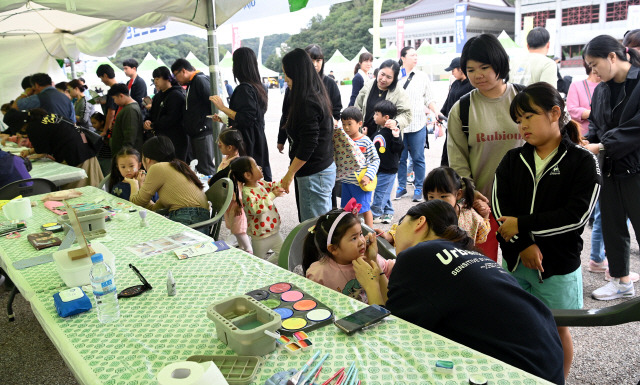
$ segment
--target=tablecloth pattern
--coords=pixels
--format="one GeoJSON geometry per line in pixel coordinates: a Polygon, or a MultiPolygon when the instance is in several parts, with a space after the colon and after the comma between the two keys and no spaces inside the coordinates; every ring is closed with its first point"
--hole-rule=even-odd
{"type": "MultiPolygon", "coordinates": [[[[213,322],[206,317],[206,309],[211,303],[277,282],[291,282],[333,309],[336,318],[342,318],[366,305],[236,249],[224,251],[186,260],[179,260],[170,253],[142,259],[125,250],[125,246],[184,231],[186,227],[155,215],[149,217],[150,227],[139,228],[139,219],[135,213],[130,221],[116,221],[108,224],[107,231],[115,240],[106,244],[116,257],[116,283],[119,290],[140,282],[127,265],[132,262],[153,286],[153,290],[138,297],[120,300],[121,317],[116,323],[100,324],[94,310],[64,319],[57,316],[52,298],[64,285],[51,263],[18,271],[10,271],[10,275],[23,278],[22,284],[33,293],[30,299],[34,311],[78,379],[84,383],[109,384],[156,384],[155,375],[167,364],[195,355],[234,355],[233,351],[217,339],[213,322]],[[166,291],[167,270],[172,270],[177,286],[177,295],[169,298],[166,291]]],[[[397,318],[392,316],[378,325],[352,336],[345,336],[332,324],[308,333],[316,349],[331,353],[325,364],[319,380],[324,381],[333,372],[355,360],[363,384],[445,384],[467,384],[469,375],[481,374],[493,384],[502,385],[512,384],[525,385],[548,383],[520,370],[397,318]],[[433,372],[437,359],[452,360],[456,366],[453,375],[444,375],[433,372]]],[[[302,366],[313,352],[304,352],[296,355],[279,349],[263,357],[265,361],[253,383],[262,384],[275,373],[302,366]]],[[[2,238],[3,258],[11,261],[36,255],[32,247],[2,238]]],[[[29,222],[31,230],[39,223],[52,219],[40,205],[29,222]]],[[[104,192],[90,187],[81,189],[85,194],[78,202],[87,201],[104,196],[104,192]]]]}
{"type": "Polygon", "coordinates": [[[86,178],[87,176],[85,170],[56,162],[49,159],[39,159],[32,162],[32,171],[30,171],[30,175],[34,178],[44,178],[53,182],[56,186],[60,186],[69,183],[86,178]]]}

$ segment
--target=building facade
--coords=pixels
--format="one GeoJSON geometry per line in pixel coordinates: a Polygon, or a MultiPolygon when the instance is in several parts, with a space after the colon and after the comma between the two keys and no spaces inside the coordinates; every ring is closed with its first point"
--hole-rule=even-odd
{"type": "MultiPolygon", "coordinates": [[[[455,49],[455,23],[454,6],[465,1],[443,0],[421,0],[402,9],[386,12],[381,15],[381,21],[382,25],[380,35],[381,39],[386,39],[386,47],[396,46],[396,19],[404,19],[404,33],[405,39],[404,46],[412,46],[417,48],[425,41],[432,45],[439,52],[450,52],[455,49]]],[[[504,29],[512,38],[514,34],[514,20],[515,8],[500,0],[483,2],[475,1],[468,1],[466,24],[467,39],[483,33],[490,33],[498,36],[504,29]]]]}
{"type": "Polygon", "coordinates": [[[640,5],[640,0],[615,1],[611,0],[573,0],[569,1],[551,0],[516,0],[515,7],[515,19],[516,23],[515,34],[516,43],[526,46],[526,37],[523,32],[525,16],[533,17],[533,27],[545,27],[552,35],[554,57],[562,58],[562,67],[582,67],[582,48],[593,38],[602,34],[607,34],[621,40],[628,29],[640,28],[640,23],[633,23],[628,20],[630,5],[640,5]]]}

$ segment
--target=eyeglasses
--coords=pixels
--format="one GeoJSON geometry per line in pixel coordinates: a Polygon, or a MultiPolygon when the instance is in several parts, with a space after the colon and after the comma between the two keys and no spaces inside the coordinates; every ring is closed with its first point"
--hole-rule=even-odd
{"type": "Polygon", "coordinates": [[[144,285],[138,285],[129,287],[123,290],[118,294],[117,298],[128,298],[137,296],[147,291],[152,290],[152,287],[145,279],[137,268],[130,263],[129,266],[135,273],[143,284],[144,285]]]}

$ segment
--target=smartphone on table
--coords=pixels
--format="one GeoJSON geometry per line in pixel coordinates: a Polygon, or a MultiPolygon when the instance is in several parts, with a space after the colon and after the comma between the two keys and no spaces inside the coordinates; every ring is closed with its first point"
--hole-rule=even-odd
{"type": "Polygon", "coordinates": [[[391,314],[388,310],[381,306],[377,305],[371,305],[343,318],[334,322],[336,326],[348,335],[351,335],[355,332],[380,321],[391,314]]]}

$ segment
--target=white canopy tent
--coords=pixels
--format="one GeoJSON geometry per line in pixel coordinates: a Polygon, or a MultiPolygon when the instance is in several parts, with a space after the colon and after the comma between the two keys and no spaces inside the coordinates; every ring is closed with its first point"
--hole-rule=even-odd
{"type": "MultiPolygon", "coordinates": [[[[112,0],[105,2],[94,0],[39,0],[35,2],[24,0],[3,0],[0,4],[0,50],[4,55],[0,65],[0,100],[10,100],[21,92],[20,81],[24,75],[37,72],[49,72],[60,81],[60,71],[55,59],[70,58],[77,58],[80,52],[95,56],[107,56],[113,54],[120,46],[126,36],[127,27],[146,28],[166,24],[170,19],[203,27],[207,24],[208,16],[207,6],[212,2],[197,0],[139,0],[133,3],[129,0],[112,0]],[[20,54],[8,55],[9,52],[20,54]]],[[[216,24],[220,25],[245,6],[249,0],[212,0],[215,4],[215,11],[210,12],[215,15],[216,24]]]]}

